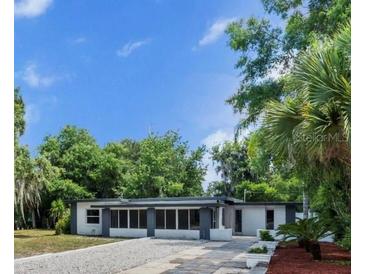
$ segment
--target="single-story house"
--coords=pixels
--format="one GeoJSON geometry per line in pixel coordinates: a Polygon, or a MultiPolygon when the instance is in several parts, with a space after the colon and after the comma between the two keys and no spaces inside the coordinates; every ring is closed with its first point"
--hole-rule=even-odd
{"type": "Polygon", "coordinates": [[[230,240],[233,235],[256,235],[257,229],[275,229],[281,224],[295,222],[296,206],[300,203],[292,202],[246,202],[237,199],[225,197],[178,197],[176,198],[151,198],[129,199],[118,198],[114,199],[91,199],[67,201],[70,205],[71,211],[71,233],[85,235],[101,235],[107,237],[146,237],[217,240],[230,240]]]}

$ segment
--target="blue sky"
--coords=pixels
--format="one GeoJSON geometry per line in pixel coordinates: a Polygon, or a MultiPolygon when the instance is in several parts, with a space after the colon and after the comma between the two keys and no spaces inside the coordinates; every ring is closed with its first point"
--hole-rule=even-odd
{"type": "MultiPolygon", "coordinates": [[[[94,1],[88,0],[22,0],[15,3],[15,82],[21,89],[27,108],[26,120],[27,126],[22,142],[29,145],[33,153],[46,135],[55,134],[68,123],[88,129],[101,145],[125,138],[141,139],[151,131],[162,134],[169,129],[177,130],[193,149],[200,144],[212,145],[233,137],[233,129],[239,118],[233,114],[232,108],[224,102],[237,89],[239,82],[239,71],[233,69],[238,56],[227,45],[227,37],[224,33],[225,26],[232,20],[252,16],[262,16],[263,10],[261,1],[173,0],[94,1]]],[[[214,173],[210,167],[206,180],[214,179],[214,173]]]]}

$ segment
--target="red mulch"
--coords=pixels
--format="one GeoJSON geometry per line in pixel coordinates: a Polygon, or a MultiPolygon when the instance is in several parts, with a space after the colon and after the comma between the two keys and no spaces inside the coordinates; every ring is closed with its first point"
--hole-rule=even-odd
{"type": "Polygon", "coordinates": [[[268,274],[292,274],[296,273],[305,274],[344,274],[351,273],[351,265],[341,265],[341,262],[344,263],[351,261],[351,253],[339,247],[332,243],[320,243],[321,249],[322,261],[314,261],[310,253],[307,253],[304,248],[299,248],[295,243],[284,246],[279,245],[271,259],[267,273],[268,274]]]}

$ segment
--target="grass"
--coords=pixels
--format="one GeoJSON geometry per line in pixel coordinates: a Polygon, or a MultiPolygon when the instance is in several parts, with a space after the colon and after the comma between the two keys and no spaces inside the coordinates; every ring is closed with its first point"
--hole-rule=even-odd
{"type": "Polygon", "coordinates": [[[75,235],[56,235],[54,230],[31,229],[29,230],[20,230],[14,231],[14,246],[15,258],[19,258],[48,253],[52,253],[83,248],[97,245],[115,242],[125,240],[125,238],[110,238],[94,237],[75,235]]]}

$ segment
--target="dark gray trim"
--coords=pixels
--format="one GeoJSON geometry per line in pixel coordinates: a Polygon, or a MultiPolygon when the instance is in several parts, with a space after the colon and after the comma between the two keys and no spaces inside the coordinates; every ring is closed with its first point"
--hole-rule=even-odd
{"type": "Polygon", "coordinates": [[[92,199],[82,199],[70,200],[66,200],[63,202],[67,203],[84,202],[111,202],[115,201],[126,202],[130,201],[128,199],[116,198],[94,198],[92,199]]]}
{"type": "Polygon", "coordinates": [[[129,208],[148,207],[146,208],[153,207],[176,207],[180,206],[193,207],[209,207],[224,206],[224,204],[220,203],[194,203],[187,204],[181,203],[175,203],[171,204],[172,203],[168,204],[130,204],[112,205],[108,204],[102,205],[92,205],[89,207],[94,208],[129,208]]]}
{"type": "Polygon", "coordinates": [[[129,199],[130,202],[134,202],[161,201],[185,201],[204,200],[218,200],[223,201],[229,199],[225,197],[215,197],[205,196],[201,196],[199,197],[165,197],[147,198],[143,198],[129,199]]]}
{"type": "MultiPolygon", "coordinates": [[[[104,202],[101,204],[97,204],[91,205],[91,208],[133,208],[142,207],[146,208],[167,207],[176,207],[180,206],[193,207],[218,207],[223,206],[226,204],[240,206],[273,206],[277,205],[288,206],[296,206],[302,204],[299,202],[282,202],[278,201],[266,202],[244,202],[241,200],[230,197],[220,196],[222,197],[170,197],[148,198],[131,199],[115,198],[110,199],[106,198],[102,199],[94,199],[76,200],[79,202],[104,202]]],[[[292,221],[292,215],[288,216],[288,221],[292,221]]],[[[75,201],[67,201],[70,203],[75,203],[75,201]]]]}
{"type": "Polygon", "coordinates": [[[241,203],[236,203],[233,205],[292,205],[297,206],[295,205],[300,205],[303,203],[299,202],[243,202],[241,203]]]}
{"type": "Polygon", "coordinates": [[[71,234],[77,234],[77,203],[75,202],[76,203],[71,203],[70,209],[71,213],[71,224],[70,226],[71,234]]]}
{"type": "Polygon", "coordinates": [[[111,218],[110,213],[110,209],[108,208],[104,208],[106,209],[102,209],[102,236],[105,237],[109,237],[110,235],[111,218]]]}
{"type": "Polygon", "coordinates": [[[244,202],[241,200],[230,197],[221,196],[213,197],[208,196],[206,197],[202,196],[204,197],[166,197],[144,198],[125,199],[121,198],[106,198],[86,199],[72,200],[68,200],[64,201],[67,203],[78,202],[106,202],[119,201],[125,203],[141,202],[166,201],[172,202],[177,201],[175,202],[184,201],[200,201],[204,200],[220,202],[229,202],[233,203],[244,202]]]}
{"type": "Polygon", "coordinates": [[[296,209],[295,205],[286,205],[286,223],[294,223],[295,221],[296,209]]]}
{"type": "Polygon", "coordinates": [[[200,228],[200,239],[209,240],[210,240],[210,234],[211,222],[212,210],[209,208],[200,208],[199,214],[200,228]]]}
{"type": "Polygon", "coordinates": [[[155,209],[153,208],[148,208],[147,211],[147,237],[151,237],[155,236],[156,220],[156,216],[155,209]]]}

